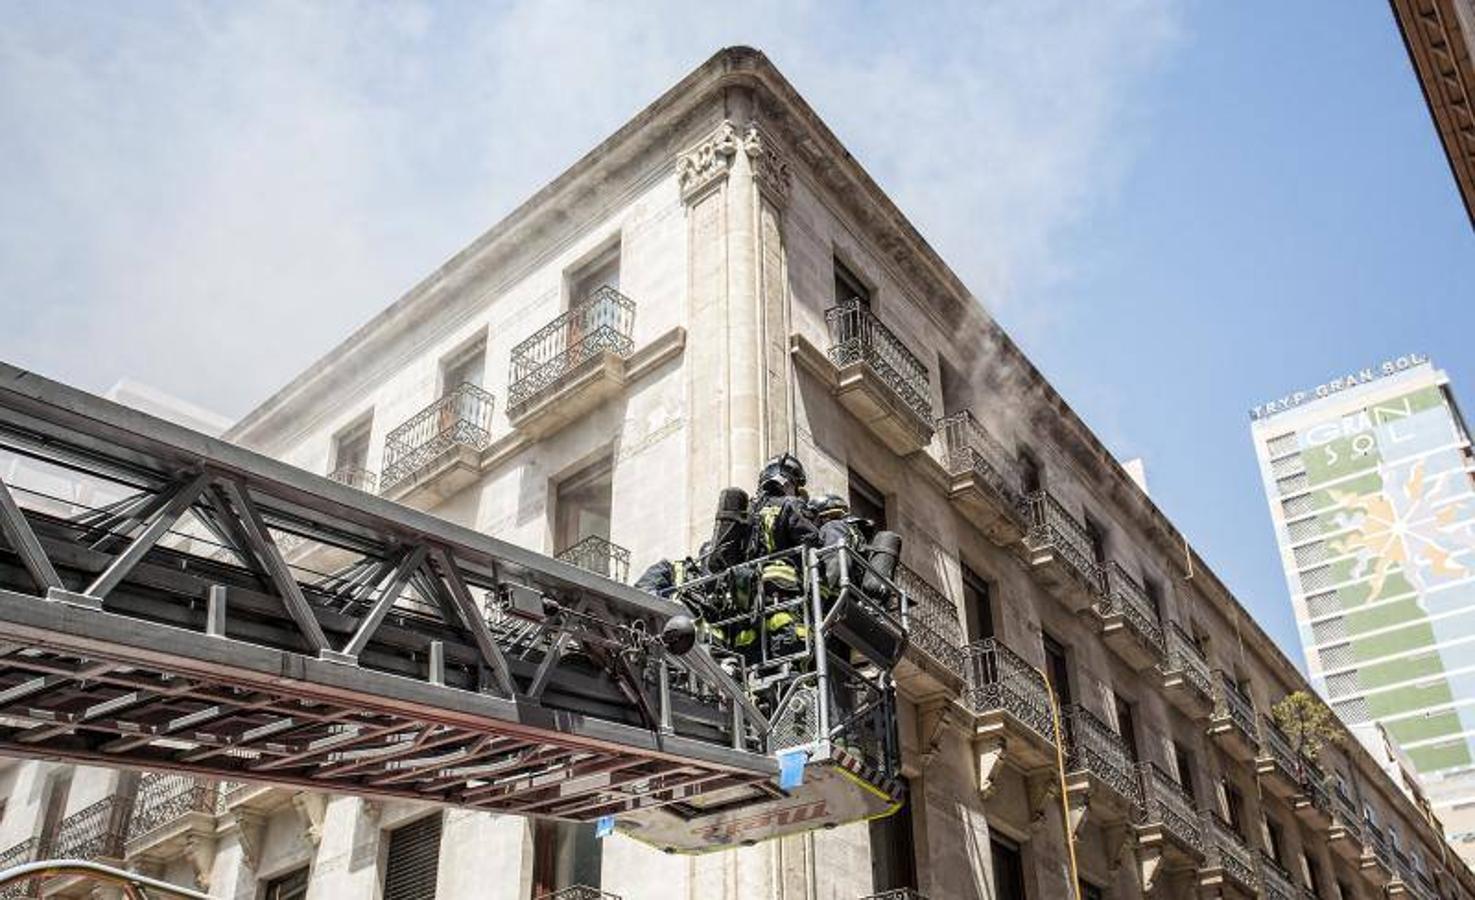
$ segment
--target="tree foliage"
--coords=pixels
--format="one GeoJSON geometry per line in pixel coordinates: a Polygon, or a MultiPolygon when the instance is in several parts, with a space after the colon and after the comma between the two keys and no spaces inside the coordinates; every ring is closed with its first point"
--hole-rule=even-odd
{"type": "Polygon", "coordinates": [[[1271,708],[1272,718],[1289,740],[1293,748],[1308,760],[1316,761],[1325,747],[1342,742],[1344,732],[1326,705],[1317,698],[1302,690],[1297,690],[1285,696],[1271,708]]]}

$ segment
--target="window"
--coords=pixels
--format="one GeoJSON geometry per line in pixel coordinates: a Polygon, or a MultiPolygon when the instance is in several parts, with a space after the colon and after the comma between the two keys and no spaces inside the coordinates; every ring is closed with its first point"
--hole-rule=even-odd
{"type": "Polygon", "coordinates": [[[1068,665],[1065,648],[1048,633],[1042,633],[1042,642],[1046,665],[1045,670],[1049,686],[1056,697],[1059,706],[1064,707],[1071,703],[1071,689],[1068,665]]]}
{"type": "Polygon", "coordinates": [[[1162,621],[1162,601],[1163,591],[1161,583],[1154,578],[1144,576],[1143,583],[1145,593],[1156,620],[1162,621]]]}
{"type": "Polygon", "coordinates": [[[1266,816],[1264,822],[1267,854],[1275,864],[1285,870],[1283,856],[1283,833],[1279,823],[1266,816]]]}
{"type": "Polygon", "coordinates": [[[1019,452],[1019,464],[1022,488],[1027,495],[1043,490],[1044,484],[1043,469],[1037,457],[1030,451],[1022,448],[1019,452]]]}
{"type": "Polygon", "coordinates": [[[305,900],[308,890],[309,868],[303,867],[268,881],[263,895],[263,900],[305,900]]]}
{"type": "Polygon", "coordinates": [[[995,629],[990,585],[965,565],[962,570],[963,596],[968,638],[974,641],[982,640],[994,637],[995,629]]]}
{"type": "Polygon", "coordinates": [[[1104,900],[1105,896],[1103,888],[1095,884],[1082,880],[1079,883],[1079,891],[1081,900],[1104,900]]]}
{"type": "Polygon", "coordinates": [[[1023,863],[1020,849],[1018,845],[995,834],[990,838],[994,887],[994,899],[999,900],[1026,900],[1023,863]]]}
{"type": "Polygon", "coordinates": [[[1119,695],[1114,695],[1115,710],[1119,734],[1124,744],[1129,759],[1134,763],[1139,762],[1139,753],[1134,711],[1132,705],[1119,695]]]}
{"type": "Polygon", "coordinates": [[[1105,530],[1095,519],[1088,515],[1084,519],[1085,528],[1091,548],[1093,560],[1097,565],[1105,565],[1107,561],[1107,546],[1105,530]]]}
{"type": "Polygon", "coordinates": [[[620,286],[620,245],[616,243],[602,252],[570,274],[568,279],[569,291],[569,306],[574,306],[588,299],[601,288],[606,287],[618,290],[620,286]]]}
{"type": "Polygon", "coordinates": [[[871,519],[879,530],[886,528],[886,499],[883,493],[852,470],[848,472],[849,492],[849,503],[853,514],[871,519]]]}
{"type": "Polygon", "coordinates": [[[446,395],[463,383],[472,385],[479,388],[483,386],[485,369],[485,345],[481,341],[445,359],[441,367],[441,395],[446,395]]]}
{"type": "Polygon", "coordinates": [[[533,857],[532,898],[538,898],[553,892],[580,885],[598,889],[601,883],[602,844],[595,834],[595,825],[536,819],[533,824],[533,857]]]}
{"type": "Polygon", "coordinates": [[[945,357],[939,357],[939,377],[945,414],[956,413],[968,408],[970,399],[967,380],[945,357]]]}
{"type": "Polygon", "coordinates": [[[335,437],[333,450],[332,471],[341,471],[367,468],[372,423],[372,419],[367,417],[345,429],[335,437]]]}
{"type": "Polygon", "coordinates": [[[869,288],[843,264],[837,257],[834,261],[834,300],[837,305],[842,304],[850,300],[859,299],[865,306],[870,306],[872,302],[872,294],[869,288]]]}
{"type": "Polygon", "coordinates": [[[1319,870],[1311,856],[1303,851],[1302,857],[1307,879],[1307,886],[1314,897],[1323,898],[1322,888],[1319,870]]]}
{"type": "Polygon", "coordinates": [[[1222,783],[1224,794],[1226,821],[1232,831],[1242,840],[1247,840],[1243,817],[1244,799],[1242,792],[1226,777],[1222,783]]]}
{"type": "Polygon", "coordinates": [[[1191,799],[1196,799],[1193,758],[1191,752],[1181,744],[1175,742],[1173,746],[1174,754],[1174,763],[1179,784],[1191,799]]]}
{"type": "Polygon", "coordinates": [[[558,483],[554,504],[554,536],[555,552],[563,552],[586,538],[597,537],[609,541],[611,532],[612,490],[612,461],[606,457],[558,483]]]}
{"type": "Polygon", "coordinates": [[[436,893],[438,866],[442,827],[441,814],[434,814],[390,831],[382,900],[434,900],[436,893]]]}
{"type": "Polygon", "coordinates": [[[869,827],[872,873],[874,890],[879,892],[919,887],[915,859],[915,846],[910,798],[911,794],[907,792],[908,799],[901,808],[891,815],[871,820],[869,827]]]}
{"type": "Polygon", "coordinates": [[[1354,900],[1355,896],[1347,882],[1339,879],[1336,883],[1337,887],[1339,900],[1354,900]]]}

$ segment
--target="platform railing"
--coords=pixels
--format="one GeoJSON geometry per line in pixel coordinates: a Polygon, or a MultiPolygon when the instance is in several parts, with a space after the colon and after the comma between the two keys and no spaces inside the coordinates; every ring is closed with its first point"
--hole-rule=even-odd
{"type": "Polygon", "coordinates": [[[1140,807],[1141,801],[1135,763],[1123,738],[1093,713],[1084,707],[1077,704],[1067,707],[1062,714],[1066,740],[1066,770],[1072,772],[1087,772],[1125,798],[1134,809],[1140,807]]]}
{"type": "Polygon", "coordinates": [[[1329,793],[1332,813],[1335,824],[1349,832],[1360,842],[1362,838],[1362,818],[1358,812],[1355,804],[1342,785],[1338,784],[1332,787],[1329,793]]]}
{"type": "Polygon", "coordinates": [[[479,451],[490,445],[494,399],[491,394],[470,383],[460,383],[386,436],[382,485],[386,490],[421,473],[436,462],[445,453],[459,446],[479,451]]]}
{"type": "Polygon", "coordinates": [[[376,493],[378,488],[378,476],[373,472],[362,466],[356,465],[344,465],[336,468],[327,475],[330,480],[353,487],[368,493],[376,493]]]}
{"type": "Polygon", "coordinates": [[[1029,495],[1025,501],[1030,527],[1028,539],[1033,549],[1049,548],[1056,552],[1075,572],[1079,580],[1097,591],[1101,582],[1100,568],[1093,558],[1090,536],[1082,522],[1065,509],[1051,493],[1042,490],[1029,495]]]}
{"type": "Polygon", "coordinates": [[[630,550],[596,535],[589,535],[557,554],[555,558],[596,574],[624,583],[628,581],[630,560],[630,550]]]}
{"type": "Polygon", "coordinates": [[[852,299],[827,310],[825,314],[831,340],[828,356],[833,364],[841,367],[855,363],[863,363],[900,398],[904,405],[930,426],[933,420],[930,380],[926,366],[881,322],[863,301],[852,299]]]}
{"type": "Polygon", "coordinates": [[[127,836],[131,799],[119,796],[109,796],[65,818],[60,823],[52,854],[58,858],[93,860],[99,858],[121,859],[123,855],[123,846],[127,836]]]}
{"type": "Polygon", "coordinates": [[[599,288],[587,298],[553,320],[511,350],[511,374],[508,392],[508,408],[515,411],[558,383],[581,364],[603,352],[610,352],[626,358],[633,352],[634,345],[632,335],[636,303],[607,284],[599,288]]]}
{"type": "Polygon", "coordinates": [[[938,419],[938,427],[942,434],[948,471],[953,475],[973,474],[987,484],[1009,504],[1017,506],[1021,495],[1016,467],[1002,445],[974,415],[970,410],[963,410],[938,419]]]}
{"type": "Polygon", "coordinates": [[[1166,658],[1162,668],[1166,672],[1179,674],[1206,698],[1213,698],[1212,674],[1207,662],[1195,641],[1179,624],[1169,621],[1164,628],[1166,658]]]}
{"type": "Polygon", "coordinates": [[[147,773],[141,778],[133,811],[127,831],[128,839],[133,840],[193,812],[214,813],[217,799],[217,785],[187,775],[160,773],[147,773]]]}
{"type": "Polygon", "coordinates": [[[1165,641],[1158,611],[1154,609],[1144,587],[1139,583],[1117,562],[1111,561],[1104,567],[1102,581],[1102,597],[1099,603],[1105,613],[1122,615],[1129,626],[1147,643],[1154,648],[1161,659],[1165,654],[1165,641]]]}
{"type": "Polygon", "coordinates": [[[1371,851],[1373,857],[1385,867],[1390,873],[1394,871],[1394,866],[1391,847],[1385,833],[1371,822],[1365,820],[1363,830],[1365,848],[1371,851]]]}
{"type": "Polygon", "coordinates": [[[967,665],[964,702],[975,714],[1000,710],[1012,716],[1051,744],[1055,743],[1055,727],[1048,684],[1042,673],[995,638],[989,638],[968,644],[964,649],[967,665]]]}
{"type": "Polygon", "coordinates": [[[964,677],[963,631],[956,606],[949,598],[913,570],[904,565],[897,565],[893,580],[896,587],[906,593],[908,602],[904,612],[904,623],[908,631],[910,644],[933,657],[947,670],[960,678],[964,677]]]}
{"type": "Polygon", "coordinates": [[[1243,839],[1213,813],[1205,811],[1200,814],[1206,840],[1205,845],[1205,867],[1221,869],[1227,876],[1252,889],[1256,888],[1259,882],[1257,860],[1243,839]]]}
{"type": "Polygon", "coordinates": [[[1144,824],[1158,825],[1183,845],[1203,853],[1207,847],[1202,823],[1192,797],[1166,771],[1151,762],[1138,765],[1138,776],[1142,799],[1141,820],[1144,824]]]}

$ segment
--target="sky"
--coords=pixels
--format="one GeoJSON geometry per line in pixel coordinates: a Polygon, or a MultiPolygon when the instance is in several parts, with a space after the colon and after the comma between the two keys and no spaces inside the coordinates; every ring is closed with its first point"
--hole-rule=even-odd
{"type": "Polygon", "coordinates": [[[1388,7],[1382,0],[1220,3],[1167,0],[1069,2],[622,4],[527,0],[498,3],[96,3],[0,1],[0,358],[94,391],[134,378],[230,416],[240,416],[526,198],[724,44],[763,48],[1119,459],[1144,458],[1151,494],[1292,658],[1302,661],[1248,431],[1251,405],[1410,350],[1430,354],[1475,409],[1475,240],[1388,7]]]}

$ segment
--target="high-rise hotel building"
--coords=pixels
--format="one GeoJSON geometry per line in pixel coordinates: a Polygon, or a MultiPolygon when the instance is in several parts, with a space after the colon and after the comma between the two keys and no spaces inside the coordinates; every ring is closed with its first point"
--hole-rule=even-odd
{"type": "Polygon", "coordinates": [[[1463,856],[1475,856],[1475,481],[1469,434],[1450,391],[1446,374],[1416,354],[1390,360],[1254,408],[1252,431],[1311,681],[1361,741],[1376,753],[1401,754],[1419,774],[1427,794],[1463,856]]]}

